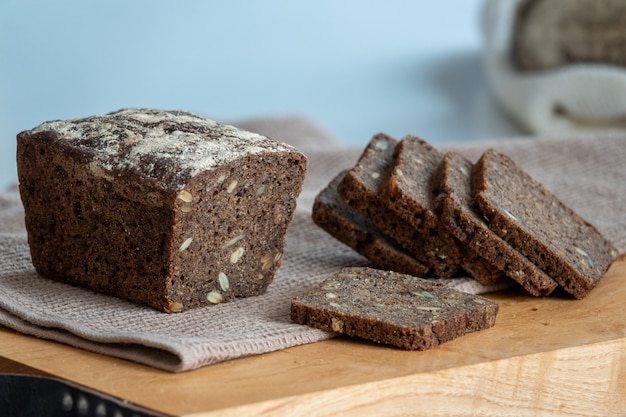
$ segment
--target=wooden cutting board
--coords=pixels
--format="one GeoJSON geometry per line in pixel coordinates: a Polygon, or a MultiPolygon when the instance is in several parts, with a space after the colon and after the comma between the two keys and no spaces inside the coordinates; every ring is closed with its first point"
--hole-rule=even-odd
{"type": "Polygon", "coordinates": [[[6,328],[0,328],[0,371],[45,374],[67,379],[170,415],[185,416],[315,415],[319,416],[408,415],[449,416],[502,415],[529,416],[626,416],[626,262],[621,260],[614,264],[587,299],[577,301],[565,296],[535,298],[515,289],[486,295],[501,305],[495,328],[465,336],[426,352],[409,352],[348,338],[340,338],[232,361],[181,374],[172,374],[122,360],[19,334],[6,328]]]}

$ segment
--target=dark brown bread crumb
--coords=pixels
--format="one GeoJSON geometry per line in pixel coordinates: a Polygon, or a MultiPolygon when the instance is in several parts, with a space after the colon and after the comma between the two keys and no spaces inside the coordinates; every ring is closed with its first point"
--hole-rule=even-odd
{"type": "Polygon", "coordinates": [[[384,269],[392,269],[396,271],[418,276],[427,276],[428,268],[405,251],[395,242],[382,233],[362,216],[343,202],[337,193],[337,187],[345,175],[345,170],[332,180],[327,187],[320,191],[314,202],[312,213],[312,218],[315,223],[334,237],[368,259],[375,265],[384,269]]]}
{"type": "Polygon", "coordinates": [[[470,247],[461,246],[460,249],[462,255],[461,266],[469,275],[482,285],[488,286],[499,282],[505,277],[504,273],[486,260],[470,247]]]}
{"type": "Polygon", "coordinates": [[[579,299],[585,297],[594,287],[618,255],[616,249],[590,224],[568,207],[508,157],[492,149],[488,149],[474,166],[472,177],[472,193],[481,213],[487,221],[489,228],[510,244],[551,277],[569,293],[579,299]]]}
{"type": "Polygon", "coordinates": [[[47,122],[30,131],[21,132],[17,138],[17,167],[33,264],[41,275],[147,305],[163,311],[173,312],[259,294],[265,291],[280,264],[287,227],[291,220],[306,171],[306,158],[290,146],[185,112],[169,112],[146,109],[126,109],[108,115],[74,120],[47,122]]]}
{"type": "Polygon", "coordinates": [[[318,286],[291,300],[291,318],[295,323],[304,324],[324,330],[362,338],[408,350],[425,350],[469,333],[489,328],[495,324],[499,305],[479,296],[460,292],[435,282],[395,272],[356,267],[345,268],[329,277],[318,286]]]}
{"type": "Polygon", "coordinates": [[[381,199],[387,202],[390,209],[421,233],[424,239],[437,248],[437,257],[450,266],[459,265],[479,282],[485,285],[493,284],[502,278],[503,273],[488,263],[472,249],[460,244],[442,224],[436,210],[436,200],[433,194],[433,176],[443,158],[444,154],[423,140],[413,136],[406,136],[395,148],[391,171],[380,192],[381,199]]]}
{"type": "MultiPolygon", "coordinates": [[[[388,174],[389,166],[397,140],[387,135],[381,133],[374,136],[365,148],[356,164],[347,172],[338,186],[338,192],[341,198],[350,206],[372,221],[385,217],[387,210],[378,196],[379,189],[386,179],[388,174]]],[[[399,226],[399,222],[392,225],[399,226]]],[[[390,217],[394,220],[404,221],[390,217]]]]}
{"type": "MultiPolygon", "coordinates": [[[[432,192],[432,176],[444,156],[441,152],[425,141],[414,136],[406,136],[395,148],[391,170],[387,180],[381,189],[382,198],[386,199],[397,214],[423,233],[433,233],[439,227],[439,219],[434,209],[434,202],[432,192]]],[[[455,251],[454,246],[450,251],[455,251]]]]}
{"type": "Polygon", "coordinates": [[[440,206],[441,221],[455,237],[478,253],[495,267],[505,272],[507,276],[519,283],[531,294],[537,296],[547,296],[556,288],[557,283],[497,235],[489,229],[484,220],[472,207],[471,187],[471,175],[473,164],[462,156],[453,152],[448,152],[444,157],[436,173],[434,182],[440,206]]]}
{"type": "Polygon", "coordinates": [[[356,210],[383,232],[397,242],[416,258],[428,266],[433,274],[440,277],[448,277],[457,276],[460,267],[446,254],[441,252],[444,244],[437,236],[426,235],[412,227],[407,221],[396,214],[389,206],[389,202],[380,196],[380,191],[389,176],[390,166],[393,162],[394,149],[398,141],[384,134],[378,134],[372,138],[354,167],[348,171],[338,187],[338,192],[341,197],[348,205],[356,210]]]}

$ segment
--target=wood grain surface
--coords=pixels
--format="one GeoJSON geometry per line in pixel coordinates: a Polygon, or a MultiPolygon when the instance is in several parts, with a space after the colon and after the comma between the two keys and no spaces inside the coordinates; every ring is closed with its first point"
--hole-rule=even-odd
{"type": "Polygon", "coordinates": [[[429,351],[410,352],[344,337],[232,361],[181,374],[173,374],[122,360],[96,354],[60,344],[23,335],[0,327],[0,372],[47,374],[70,380],[169,415],[184,416],[315,415],[320,416],[387,415],[470,416],[621,416],[626,415],[626,261],[617,261],[588,297],[578,301],[562,295],[546,298],[535,298],[515,289],[486,295],[501,305],[494,328],[464,336],[429,351]]]}

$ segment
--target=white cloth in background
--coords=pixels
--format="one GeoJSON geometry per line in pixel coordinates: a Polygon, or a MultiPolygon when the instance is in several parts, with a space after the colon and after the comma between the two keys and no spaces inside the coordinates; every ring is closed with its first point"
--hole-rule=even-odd
{"type": "Polygon", "coordinates": [[[484,65],[487,82],[495,99],[511,117],[524,128],[533,133],[551,134],[584,130],[609,129],[626,129],[626,68],[599,64],[570,64],[549,71],[523,72],[516,71],[510,58],[512,35],[516,9],[521,0],[486,0],[483,11],[482,22],[484,41],[484,65]],[[563,108],[567,109],[566,114],[559,110],[563,108]]]}

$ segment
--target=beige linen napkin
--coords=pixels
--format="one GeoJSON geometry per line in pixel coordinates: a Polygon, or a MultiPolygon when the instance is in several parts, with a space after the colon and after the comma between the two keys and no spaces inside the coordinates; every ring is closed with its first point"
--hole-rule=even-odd
{"type": "MultiPolygon", "coordinates": [[[[361,148],[342,148],[325,132],[305,119],[283,118],[237,123],[243,127],[294,144],[309,157],[309,171],[293,222],[288,232],[283,264],[265,295],[176,314],[166,314],[121,300],[38,277],[31,265],[19,196],[16,188],[0,193],[0,324],[24,333],[64,343],[88,350],[133,361],[172,372],[181,372],[244,356],[264,353],[330,338],[333,334],[290,323],[289,308],[291,298],[343,266],[368,264],[366,260],[335,240],[313,224],[309,217],[314,197],[339,171],[353,165],[361,152],[361,148]]],[[[509,154],[594,224],[624,252],[626,248],[626,171],[626,137],[615,134],[567,139],[537,140],[524,139],[495,142],[496,147],[509,154]]],[[[446,280],[452,286],[470,292],[479,293],[498,289],[481,286],[469,278],[446,280]]],[[[458,149],[474,160],[490,143],[478,143],[458,149]]],[[[370,138],[363,138],[364,147],[370,138]]]]}

